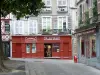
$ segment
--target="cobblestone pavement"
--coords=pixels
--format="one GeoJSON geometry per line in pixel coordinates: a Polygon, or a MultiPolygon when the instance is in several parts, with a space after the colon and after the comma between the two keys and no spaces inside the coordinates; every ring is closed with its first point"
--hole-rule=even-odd
{"type": "Polygon", "coordinates": [[[68,60],[63,60],[49,59],[24,59],[22,60],[26,62],[25,63],[26,75],[100,75],[100,70],[94,68],[89,66],[87,66],[83,64],[76,64],[72,62],[74,61],[68,60]]]}

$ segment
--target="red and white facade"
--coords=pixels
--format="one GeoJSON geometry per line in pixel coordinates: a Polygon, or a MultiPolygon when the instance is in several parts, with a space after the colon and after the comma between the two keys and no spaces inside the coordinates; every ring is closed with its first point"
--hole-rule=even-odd
{"type": "Polygon", "coordinates": [[[1,31],[3,44],[4,51],[5,55],[9,57],[10,55],[10,15],[8,15],[4,18],[3,16],[1,19],[1,31]]]}

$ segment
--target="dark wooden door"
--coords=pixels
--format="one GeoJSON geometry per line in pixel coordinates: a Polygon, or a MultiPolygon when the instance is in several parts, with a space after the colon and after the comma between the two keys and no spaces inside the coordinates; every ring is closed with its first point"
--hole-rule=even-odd
{"type": "Polygon", "coordinates": [[[10,57],[10,42],[3,42],[3,46],[4,54],[5,56],[10,57]]]}

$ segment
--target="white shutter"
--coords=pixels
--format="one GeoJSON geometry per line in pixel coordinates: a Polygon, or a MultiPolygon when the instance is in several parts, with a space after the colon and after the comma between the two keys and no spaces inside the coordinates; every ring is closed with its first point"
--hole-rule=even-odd
{"type": "Polygon", "coordinates": [[[93,15],[93,11],[92,8],[93,7],[89,8],[89,17],[90,19],[93,15]]]}
{"type": "Polygon", "coordinates": [[[96,0],[98,1],[98,14],[100,14],[100,0],[96,0]]]}

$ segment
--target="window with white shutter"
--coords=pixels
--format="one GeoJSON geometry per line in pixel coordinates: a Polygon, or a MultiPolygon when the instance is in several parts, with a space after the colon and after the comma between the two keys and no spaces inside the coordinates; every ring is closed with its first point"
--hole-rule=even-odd
{"type": "Polygon", "coordinates": [[[64,31],[67,27],[66,21],[66,17],[62,16],[59,16],[58,19],[58,28],[56,29],[64,29],[64,31]]]}
{"type": "Polygon", "coordinates": [[[33,20],[32,20],[30,21],[29,22],[29,34],[36,34],[37,32],[37,21],[33,20]]]}
{"type": "Polygon", "coordinates": [[[23,21],[16,21],[15,24],[15,34],[23,34],[23,21]]]}
{"type": "Polygon", "coordinates": [[[98,1],[98,14],[100,14],[100,0],[96,0],[98,1]]]}

